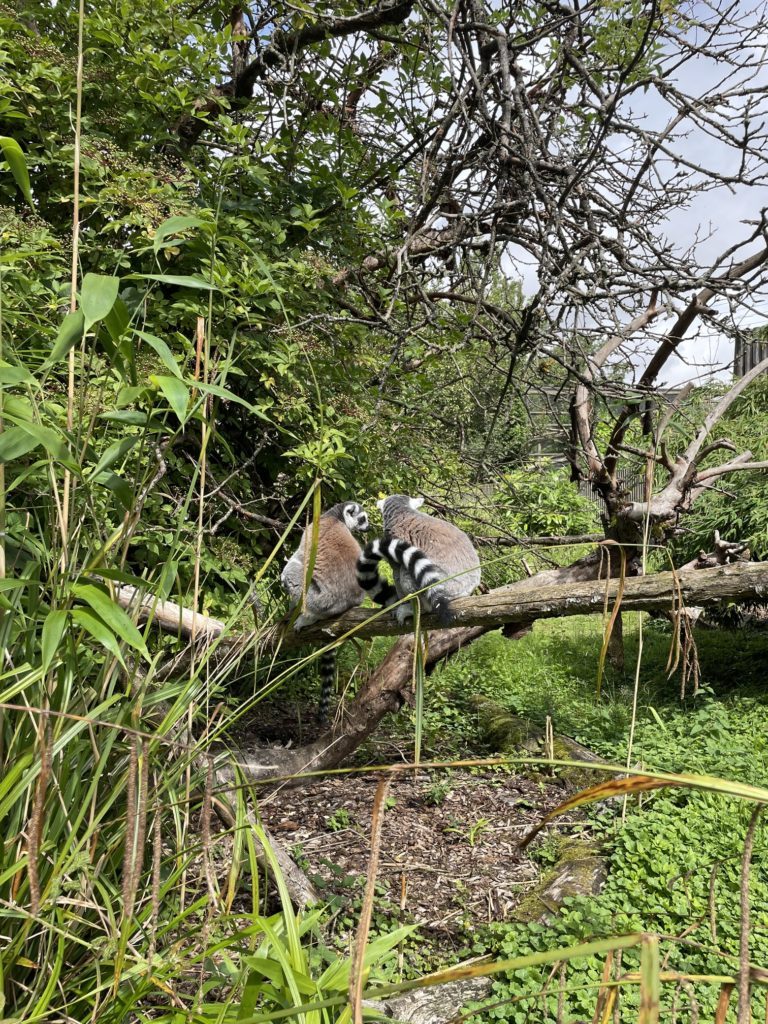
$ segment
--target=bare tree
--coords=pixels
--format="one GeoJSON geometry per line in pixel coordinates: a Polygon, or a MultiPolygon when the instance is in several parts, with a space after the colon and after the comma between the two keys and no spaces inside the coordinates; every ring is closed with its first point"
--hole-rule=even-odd
{"type": "MultiPolygon", "coordinates": [[[[745,388],[768,367],[766,360],[730,388],[691,429],[687,443],[674,452],[664,436],[672,415],[685,412],[686,392],[664,399],[665,375],[685,343],[707,331],[735,339],[745,315],[760,312],[768,282],[768,238],[765,209],[768,94],[762,37],[767,5],[718,0],[670,9],[652,0],[629,12],[600,2],[491,5],[480,0],[459,0],[447,7],[431,0],[382,0],[367,9],[296,14],[289,5],[262,8],[250,31],[251,53],[240,34],[235,73],[208,95],[177,132],[187,150],[216,132],[218,114],[233,107],[256,138],[283,133],[297,139],[290,174],[301,174],[301,140],[328,134],[339,139],[334,170],[355,184],[371,228],[361,235],[357,260],[324,255],[324,286],[332,301],[393,342],[370,389],[379,396],[389,378],[451,353],[441,342],[441,330],[486,340],[489,366],[501,371],[500,395],[514,387],[525,361],[545,355],[557,362],[571,400],[565,423],[574,478],[588,481],[603,498],[611,572],[639,573],[644,536],[668,539],[698,496],[728,474],[768,468],[717,434],[720,421],[745,388]],[[683,216],[704,226],[712,211],[731,223],[730,204],[751,210],[740,237],[730,236],[718,251],[707,225],[677,237],[683,216]],[[631,500],[622,488],[621,462],[638,459],[648,478],[644,500],[631,500]],[[523,280],[526,298],[511,305],[497,299],[491,286],[501,278],[523,280]],[[423,356],[404,353],[405,338],[421,340],[423,356]],[[326,94],[328,81],[343,83],[333,98],[326,94]],[[610,423],[607,442],[596,427],[610,423]],[[310,120],[320,110],[322,127],[310,120]]],[[[598,578],[606,549],[568,568],[535,576],[534,585],[598,578]]]]}

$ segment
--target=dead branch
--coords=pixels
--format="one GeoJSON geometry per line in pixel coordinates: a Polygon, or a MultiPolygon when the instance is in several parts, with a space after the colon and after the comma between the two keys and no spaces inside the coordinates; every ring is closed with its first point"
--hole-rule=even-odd
{"type": "MultiPolygon", "coordinates": [[[[724,290],[726,286],[745,277],[768,261],[768,247],[764,246],[752,255],[733,265],[725,272],[714,277],[710,283],[698,292],[678,317],[671,329],[658,346],[641,377],[639,383],[640,389],[649,390],[654,386],[661,371],[671,356],[679,347],[692,325],[701,315],[710,311],[709,303],[724,290]]],[[[615,472],[618,448],[623,441],[628,425],[637,414],[637,405],[627,404],[620,413],[615,424],[607,447],[604,468],[609,476],[615,472]]],[[[762,235],[762,220],[760,227],[753,233],[752,238],[762,235]]],[[[703,436],[709,432],[710,426],[703,436]]],[[[591,453],[586,453],[591,459],[591,453]]]]}
{"type": "Polygon", "coordinates": [[[707,416],[695,439],[690,443],[683,456],[689,464],[697,460],[705,440],[713,428],[720,420],[735,401],[754,380],[768,369],[768,357],[755,366],[751,371],[739,379],[717,403],[707,416]]]}
{"type": "Polygon", "coordinates": [[[596,544],[604,539],[603,534],[583,534],[579,535],[567,535],[559,536],[553,535],[523,536],[505,535],[496,537],[472,535],[472,539],[475,544],[482,546],[499,546],[506,547],[519,546],[524,548],[535,547],[545,547],[572,546],[584,544],[596,544]]]}
{"type": "MultiPolygon", "coordinates": [[[[583,560],[581,579],[574,568],[548,570],[533,577],[488,593],[459,599],[453,602],[454,624],[444,631],[433,615],[422,615],[423,627],[431,632],[430,645],[441,632],[451,633],[474,627],[489,629],[508,624],[525,625],[542,618],[552,618],[601,612],[606,599],[615,601],[618,580],[597,581],[599,561],[588,563],[583,560]],[[582,578],[588,572],[592,572],[592,580],[582,578]]],[[[737,563],[707,570],[659,573],[625,580],[622,611],[663,611],[679,602],[704,607],[730,601],[745,602],[765,599],[768,595],[768,563],[737,563]]],[[[359,609],[351,610],[338,619],[322,623],[300,632],[282,632],[280,626],[267,628],[262,639],[267,645],[288,650],[303,646],[322,646],[352,636],[362,639],[378,636],[395,636],[410,633],[411,626],[398,624],[387,610],[359,609]]],[[[159,627],[188,636],[214,638],[222,636],[227,626],[221,621],[194,613],[170,602],[157,602],[162,612],[157,614],[152,597],[139,595],[134,587],[124,586],[117,591],[116,598],[121,607],[136,610],[139,619],[152,619],[159,627]]],[[[229,642],[242,642],[243,637],[232,637],[229,642]]]]}

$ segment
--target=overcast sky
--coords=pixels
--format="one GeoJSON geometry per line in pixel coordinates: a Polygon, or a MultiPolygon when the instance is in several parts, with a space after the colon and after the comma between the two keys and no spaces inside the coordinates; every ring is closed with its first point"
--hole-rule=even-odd
{"type": "MultiPolygon", "coordinates": [[[[674,210],[666,224],[665,234],[681,252],[695,244],[698,267],[706,268],[725,249],[748,236],[751,228],[743,222],[758,220],[761,207],[768,207],[768,188],[740,186],[731,190],[723,186],[717,190],[693,195],[688,209],[674,210]]],[[[723,367],[715,376],[729,378],[733,354],[733,342],[710,328],[702,328],[699,334],[686,339],[664,369],[666,384],[673,385],[696,379],[711,379],[714,368],[723,367]]],[[[677,140],[675,149],[692,162],[726,172],[738,170],[739,152],[726,147],[694,127],[688,137],[677,140]]],[[[723,69],[713,61],[700,58],[685,65],[678,73],[677,85],[689,95],[705,96],[719,90],[723,69]]],[[[661,129],[670,119],[673,109],[654,91],[633,96],[631,108],[636,116],[641,114],[648,130],[661,129]]],[[[768,93],[768,25],[761,38],[759,47],[744,51],[744,58],[749,66],[743,73],[743,79],[753,87],[763,82],[768,93]]],[[[756,308],[737,311],[736,320],[743,328],[768,324],[768,296],[756,308]]],[[[512,276],[522,276],[524,290],[528,295],[536,291],[537,283],[535,268],[515,261],[512,276]]],[[[712,18],[708,5],[697,2],[695,8],[704,21],[712,18]]],[[[754,12],[758,24],[764,24],[765,4],[754,12]]],[[[760,246],[758,241],[752,247],[742,250],[738,258],[742,258],[760,246]]],[[[739,13],[744,13],[749,5],[743,4],[739,13]]],[[[663,330],[663,325],[657,322],[657,330],[663,330]]]]}

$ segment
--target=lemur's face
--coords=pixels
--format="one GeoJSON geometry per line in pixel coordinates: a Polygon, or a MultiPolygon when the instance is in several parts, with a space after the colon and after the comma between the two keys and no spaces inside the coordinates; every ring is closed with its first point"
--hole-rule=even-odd
{"type": "Polygon", "coordinates": [[[349,530],[353,532],[364,532],[368,530],[369,526],[369,522],[367,514],[358,503],[350,503],[345,506],[343,511],[344,521],[349,530]]]}

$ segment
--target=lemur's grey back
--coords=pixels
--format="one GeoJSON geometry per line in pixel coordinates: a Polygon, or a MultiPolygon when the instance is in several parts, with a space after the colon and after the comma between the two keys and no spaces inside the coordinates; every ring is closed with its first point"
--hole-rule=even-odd
{"type": "MultiPolygon", "coordinates": [[[[394,494],[378,504],[382,508],[385,536],[368,543],[358,559],[357,577],[360,584],[374,600],[388,606],[411,593],[419,592],[421,606],[435,613],[442,624],[447,626],[452,620],[451,599],[471,593],[480,582],[481,573],[478,555],[466,534],[453,524],[422,514],[417,510],[422,500],[394,494]],[[379,562],[385,558],[393,568],[394,588],[384,582],[378,574],[379,562]]],[[[395,617],[402,623],[412,614],[408,602],[394,608],[395,617]]]]}
{"type": "MultiPolygon", "coordinates": [[[[383,507],[383,520],[385,533],[399,540],[404,540],[424,552],[444,578],[449,577],[441,586],[443,593],[450,598],[469,594],[479,585],[481,576],[479,556],[466,533],[452,523],[425,514],[412,508],[408,496],[394,495],[385,500],[383,507]]],[[[403,593],[412,592],[417,587],[408,585],[408,574],[401,570],[403,593]]]]}

